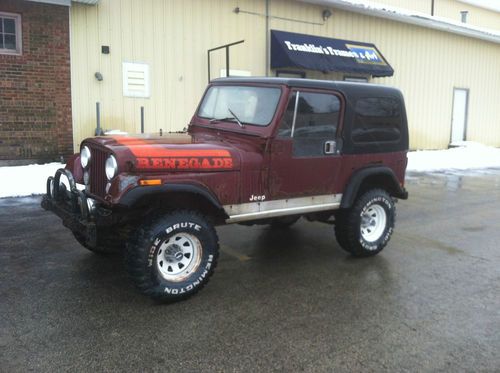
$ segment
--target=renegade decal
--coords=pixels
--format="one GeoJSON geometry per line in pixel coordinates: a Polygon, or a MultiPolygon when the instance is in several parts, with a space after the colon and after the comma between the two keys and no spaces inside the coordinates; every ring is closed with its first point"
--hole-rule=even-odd
{"type": "Polygon", "coordinates": [[[152,157],[141,157],[136,159],[136,167],[139,169],[229,169],[233,168],[233,159],[229,157],[215,157],[205,158],[185,157],[187,158],[169,157],[160,158],[152,157]]]}
{"type": "Polygon", "coordinates": [[[137,169],[178,169],[187,170],[191,169],[195,170],[212,169],[233,169],[233,160],[229,151],[225,149],[195,149],[167,148],[161,144],[152,144],[137,138],[115,137],[114,139],[121,144],[128,147],[129,149],[136,158],[135,165],[137,169]]]}

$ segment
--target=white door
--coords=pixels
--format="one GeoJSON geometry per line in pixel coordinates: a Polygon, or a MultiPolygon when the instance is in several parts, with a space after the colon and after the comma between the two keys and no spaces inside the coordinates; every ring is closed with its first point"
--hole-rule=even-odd
{"type": "Polygon", "coordinates": [[[455,88],[454,92],[452,117],[451,144],[458,142],[466,140],[465,139],[467,116],[468,94],[468,90],[455,88]]]}

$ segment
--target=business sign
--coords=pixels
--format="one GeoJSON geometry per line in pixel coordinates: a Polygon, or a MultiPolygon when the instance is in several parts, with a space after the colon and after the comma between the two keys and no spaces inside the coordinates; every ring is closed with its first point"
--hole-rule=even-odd
{"type": "Polygon", "coordinates": [[[376,77],[393,75],[394,71],[374,44],[300,34],[271,30],[271,68],[300,68],[327,72],[332,71],[369,74],[376,77]]]}

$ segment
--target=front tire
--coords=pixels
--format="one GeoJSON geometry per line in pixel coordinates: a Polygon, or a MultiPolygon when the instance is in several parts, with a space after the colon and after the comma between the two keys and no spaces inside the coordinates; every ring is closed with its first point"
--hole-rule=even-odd
{"type": "Polygon", "coordinates": [[[395,223],[395,206],[394,202],[387,192],[381,189],[374,189],[366,192],[357,199],[352,208],[339,211],[336,216],[335,229],[336,238],[341,247],[353,255],[360,257],[372,256],[378,254],[387,244],[393,232],[395,223]]]}
{"type": "Polygon", "coordinates": [[[132,236],[127,248],[125,257],[128,271],[131,278],[140,291],[156,300],[170,302],[185,299],[199,291],[207,283],[215,268],[217,263],[219,249],[218,238],[214,228],[202,215],[192,211],[181,210],[172,212],[146,224],[132,236]]]}

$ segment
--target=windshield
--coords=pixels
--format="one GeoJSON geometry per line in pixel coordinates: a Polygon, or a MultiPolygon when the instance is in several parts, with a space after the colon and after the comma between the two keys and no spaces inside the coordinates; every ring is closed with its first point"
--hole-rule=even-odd
{"type": "Polygon", "coordinates": [[[199,117],[218,120],[238,120],[242,122],[240,123],[261,126],[266,126],[271,122],[277,107],[281,92],[280,88],[271,88],[244,86],[211,86],[205,96],[198,113],[199,117]]]}

